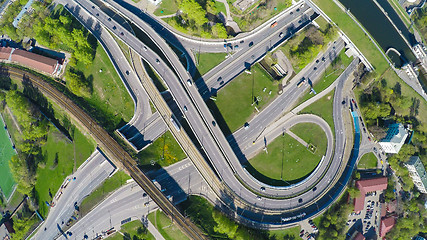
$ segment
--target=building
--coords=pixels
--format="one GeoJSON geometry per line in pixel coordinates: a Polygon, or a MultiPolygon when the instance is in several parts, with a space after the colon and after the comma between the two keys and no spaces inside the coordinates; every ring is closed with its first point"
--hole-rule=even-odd
{"type": "Polygon", "coordinates": [[[394,226],[396,221],[394,216],[386,218],[385,218],[381,220],[380,227],[380,237],[383,238],[394,226]]]}
{"type": "Polygon", "coordinates": [[[2,61],[17,63],[24,66],[34,69],[34,70],[53,75],[57,74],[61,70],[61,66],[58,61],[58,60],[40,55],[30,52],[24,50],[7,47],[0,47],[0,60],[4,60],[2,61]]]}
{"type": "Polygon", "coordinates": [[[389,129],[388,129],[386,137],[383,138],[379,143],[383,149],[386,153],[398,153],[403,145],[408,135],[408,132],[401,123],[396,123],[389,125],[389,129]]]}
{"type": "Polygon", "coordinates": [[[352,240],[365,240],[365,238],[361,232],[358,232],[354,239],[352,240]]]}
{"type": "Polygon", "coordinates": [[[380,178],[368,179],[364,180],[360,180],[356,182],[356,186],[359,190],[360,192],[360,196],[354,200],[354,211],[357,212],[361,211],[363,209],[365,200],[365,196],[367,193],[386,190],[387,186],[387,179],[386,177],[382,177],[380,178]]]}
{"type": "Polygon", "coordinates": [[[427,194],[427,174],[425,168],[420,159],[418,156],[414,156],[410,157],[409,161],[405,163],[406,167],[408,168],[409,174],[418,190],[422,193],[427,194]]]}
{"type": "Polygon", "coordinates": [[[417,236],[412,239],[414,240],[427,240],[425,238],[420,236],[417,236]]]}

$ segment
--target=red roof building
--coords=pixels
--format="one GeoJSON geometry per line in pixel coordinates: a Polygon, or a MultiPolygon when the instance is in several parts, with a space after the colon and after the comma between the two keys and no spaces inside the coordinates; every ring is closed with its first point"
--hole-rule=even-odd
{"type": "Polygon", "coordinates": [[[58,67],[58,61],[55,59],[50,58],[40,55],[23,50],[19,49],[14,49],[13,53],[12,51],[12,56],[11,61],[27,66],[36,70],[44,72],[49,74],[53,74],[57,71],[58,67]]]}
{"type": "Polygon", "coordinates": [[[381,220],[380,229],[380,237],[383,238],[394,226],[396,221],[394,217],[389,217],[381,220]]]}
{"type": "Polygon", "coordinates": [[[365,240],[365,238],[361,232],[358,232],[358,233],[353,240],[365,240]]]}
{"type": "Polygon", "coordinates": [[[360,180],[356,182],[356,187],[359,189],[360,193],[360,197],[356,198],[354,204],[354,211],[357,212],[361,211],[363,209],[365,200],[365,195],[370,192],[381,191],[385,190],[387,187],[387,178],[385,177],[380,177],[382,178],[377,178],[364,180],[360,180]]]}
{"type": "Polygon", "coordinates": [[[0,60],[9,60],[10,55],[12,50],[12,48],[6,47],[0,47],[0,60]]]}

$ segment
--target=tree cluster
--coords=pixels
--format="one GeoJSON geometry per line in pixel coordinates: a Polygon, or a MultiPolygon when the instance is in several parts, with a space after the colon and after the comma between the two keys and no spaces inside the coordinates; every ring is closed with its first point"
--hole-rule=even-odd
{"type": "Polygon", "coordinates": [[[46,17],[43,22],[33,25],[33,29],[35,34],[35,38],[39,41],[39,43],[53,49],[63,48],[64,45],[67,50],[71,50],[72,54],[73,61],[72,62],[76,60],[81,62],[86,65],[91,64],[93,60],[94,54],[93,46],[89,43],[88,38],[89,35],[87,31],[81,28],[77,28],[74,26],[72,18],[68,14],[64,14],[59,16],[59,18],[50,17],[46,17]]]}
{"type": "Polygon", "coordinates": [[[83,73],[78,72],[71,68],[71,69],[66,72],[65,74],[65,78],[67,83],[67,87],[69,88],[71,92],[80,97],[84,97],[89,98],[92,93],[92,84],[87,80],[83,74],[83,73]]]}
{"type": "Polygon", "coordinates": [[[18,139],[16,143],[19,150],[18,155],[13,156],[9,163],[10,168],[14,178],[18,185],[17,190],[23,194],[30,195],[36,180],[36,167],[41,157],[40,146],[45,143],[48,130],[48,123],[44,117],[41,114],[38,108],[33,104],[21,93],[15,90],[7,92],[5,100],[21,127],[22,132],[21,139],[18,139]]]}
{"type": "Polygon", "coordinates": [[[179,9],[182,13],[177,17],[175,17],[168,21],[169,24],[176,29],[185,33],[194,34],[198,35],[204,38],[210,38],[214,37],[219,38],[227,38],[228,36],[227,32],[224,26],[215,15],[216,15],[218,11],[213,0],[178,0],[179,9]],[[214,22],[213,26],[208,24],[209,21],[214,22]],[[208,20],[208,15],[210,16],[208,20]]]}
{"type": "Polygon", "coordinates": [[[327,212],[323,214],[320,222],[319,229],[319,236],[315,239],[324,240],[334,239],[339,240],[344,240],[346,237],[345,230],[346,232],[346,226],[347,218],[349,214],[352,210],[352,206],[346,202],[347,198],[347,192],[341,199],[338,203],[334,204],[327,212]]]}

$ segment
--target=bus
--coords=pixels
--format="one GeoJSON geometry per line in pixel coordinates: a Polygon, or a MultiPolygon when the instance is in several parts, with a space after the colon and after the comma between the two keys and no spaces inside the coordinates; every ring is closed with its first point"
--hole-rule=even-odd
{"type": "Polygon", "coordinates": [[[302,78],[301,79],[297,84],[297,87],[300,88],[305,82],[305,78],[304,77],[302,78]]]}
{"type": "Polygon", "coordinates": [[[180,130],[180,127],[176,120],[175,120],[173,115],[170,119],[171,122],[179,133],[180,130]]]}

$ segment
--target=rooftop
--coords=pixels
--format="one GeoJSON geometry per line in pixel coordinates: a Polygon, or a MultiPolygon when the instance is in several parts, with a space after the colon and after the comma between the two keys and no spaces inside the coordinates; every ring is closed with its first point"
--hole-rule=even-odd
{"type": "Polygon", "coordinates": [[[6,47],[0,47],[0,60],[8,60],[11,52],[12,50],[12,48],[6,47]]]}
{"type": "Polygon", "coordinates": [[[361,194],[360,197],[356,198],[354,204],[355,206],[353,210],[357,212],[362,210],[364,206],[365,198],[366,193],[385,190],[387,187],[387,179],[386,177],[382,177],[380,178],[368,179],[364,180],[360,180],[356,182],[356,186],[360,191],[361,194]]]}
{"type": "Polygon", "coordinates": [[[15,49],[12,54],[12,58],[11,60],[30,67],[47,73],[52,74],[55,72],[58,61],[55,59],[50,58],[30,52],[25,51],[20,49],[15,49]]]}
{"type": "Polygon", "coordinates": [[[409,165],[414,166],[424,186],[427,187],[427,174],[425,168],[423,164],[418,156],[411,156],[409,160],[406,164],[409,165]]]}
{"type": "Polygon", "coordinates": [[[394,217],[393,216],[381,220],[380,229],[380,237],[384,237],[394,226],[396,221],[394,217]]]}
{"type": "Polygon", "coordinates": [[[403,125],[400,123],[393,123],[395,124],[390,124],[388,129],[387,134],[381,141],[382,142],[400,143],[405,140],[407,136],[407,132],[403,125]]]}

